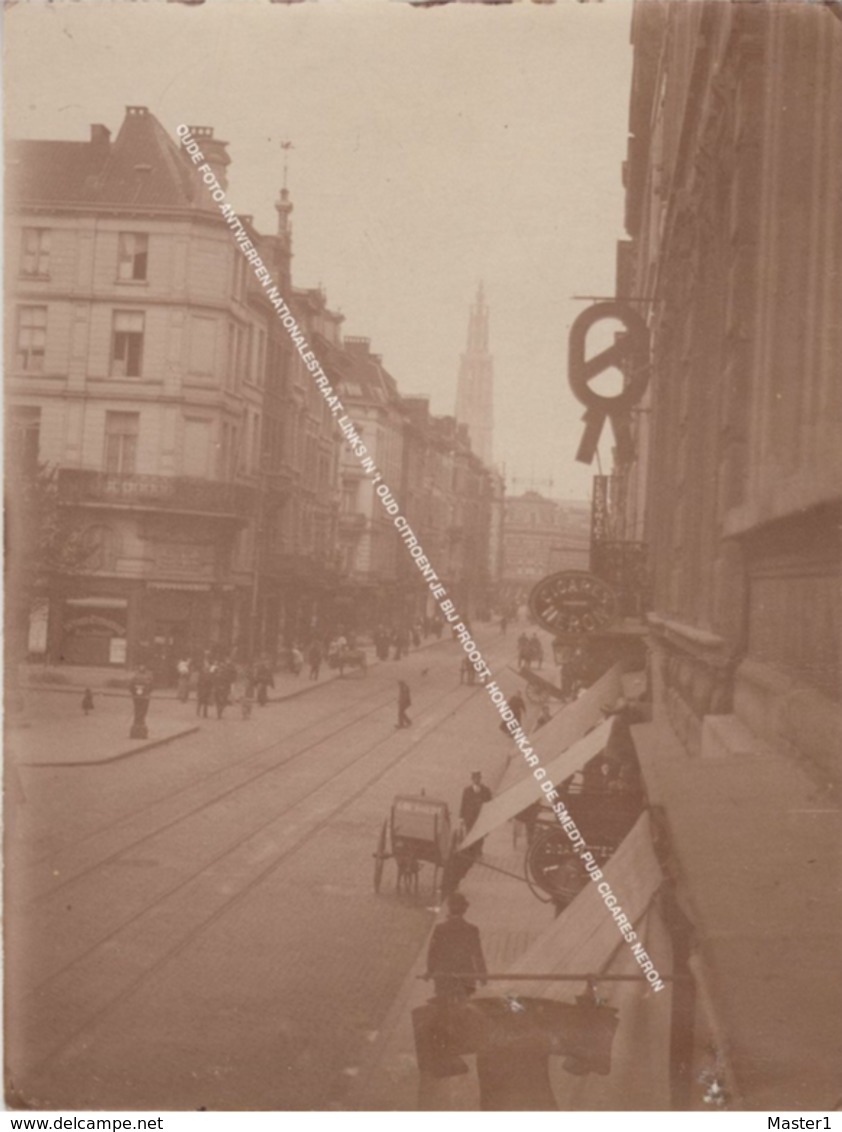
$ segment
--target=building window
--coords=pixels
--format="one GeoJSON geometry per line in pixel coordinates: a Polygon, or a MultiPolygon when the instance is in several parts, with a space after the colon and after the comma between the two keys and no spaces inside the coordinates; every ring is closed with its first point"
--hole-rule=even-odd
{"type": "Polygon", "coordinates": [[[136,470],[137,444],[139,432],[140,413],[108,411],[106,415],[105,434],[105,472],[120,474],[134,474],[136,470]]]}
{"type": "Polygon", "coordinates": [[[141,233],[129,233],[123,232],[119,234],[118,253],[118,269],[117,273],[119,281],[143,281],[147,280],[148,254],[148,235],[141,233]]]}
{"type": "Polygon", "coordinates": [[[30,470],[36,467],[39,460],[41,411],[39,407],[23,406],[12,406],[10,413],[10,428],[9,432],[10,446],[16,466],[23,470],[30,470]]]}
{"type": "Polygon", "coordinates": [[[116,311],[114,315],[112,361],[111,372],[113,376],[124,377],[137,377],[141,375],[144,329],[144,314],[140,312],[116,311]]]}
{"type": "Polygon", "coordinates": [[[49,271],[50,229],[25,227],[22,232],[22,241],[20,274],[29,277],[48,277],[49,271]]]}
{"type": "Polygon", "coordinates": [[[190,373],[205,376],[213,376],[215,372],[217,323],[214,319],[199,315],[191,315],[190,322],[190,373]]]}
{"type": "Polygon", "coordinates": [[[342,511],[345,514],[354,514],[358,508],[358,480],[344,480],[342,486],[342,497],[341,501],[342,511]]]}
{"type": "Polygon", "coordinates": [[[19,308],[18,315],[16,358],[16,368],[30,372],[42,372],[44,367],[47,315],[47,308],[43,306],[26,306],[19,308]]]}

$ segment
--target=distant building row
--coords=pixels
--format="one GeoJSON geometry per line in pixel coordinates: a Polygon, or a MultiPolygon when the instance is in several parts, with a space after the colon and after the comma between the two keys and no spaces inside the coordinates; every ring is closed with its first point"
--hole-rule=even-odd
{"type": "MultiPolygon", "coordinates": [[[[256,654],[335,629],[401,623],[430,611],[422,581],[267,299],[184,154],[146,107],[129,107],[116,140],[99,124],[86,142],[24,141],[10,144],[7,231],[9,458],[58,466],[59,498],[65,513],[81,531],[90,553],[82,569],[49,579],[48,603],[31,618],[29,651],[53,662],[172,665],[176,657],[211,649],[256,654]]],[[[426,398],[404,397],[366,338],[342,337],[342,316],[328,309],[324,293],[291,286],[291,206],[286,189],[279,194],[277,234],[249,233],[440,576],[469,617],[488,609],[501,561],[502,481],[473,453],[466,427],[430,413],[426,398]]],[[[192,130],[223,186],[229,157],[209,127],[192,130]]]]}

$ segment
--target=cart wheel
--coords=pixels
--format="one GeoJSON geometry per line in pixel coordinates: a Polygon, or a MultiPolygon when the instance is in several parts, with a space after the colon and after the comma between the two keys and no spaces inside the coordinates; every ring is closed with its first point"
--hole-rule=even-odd
{"type": "Polygon", "coordinates": [[[378,841],[377,850],[374,855],[375,859],[374,874],[374,887],[375,893],[379,893],[381,884],[384,866],[384,862],[386,858],[387,820],[384,820],[380,833],[378,841]]]}

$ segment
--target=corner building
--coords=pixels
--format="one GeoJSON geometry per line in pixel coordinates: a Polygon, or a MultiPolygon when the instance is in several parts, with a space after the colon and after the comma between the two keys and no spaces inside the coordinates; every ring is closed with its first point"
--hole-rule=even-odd
{"type": "MultiPolygon", "coordinates": [[[[314,618],[312,589],[334,564],[336,447],[329,417],[291,358],[291,346],[194,166],[146,107],[132,106],[115,140],[103,125],[93,125],[89,141],[23,141],[10,143],[6,238],[8,315],[7,362],[10,436],[59,471],[59,499],[90,551],[82,570],[51,579],[46,625],[30,626],[30,652],[49,661],[93,665],[152,664],[161,678],[171,675],[176,659],[208,650],[246,654],[259,646],[273,652],[279,639],[314,618]],[[311,599],[302,613],[300,578],[306,574],[311,599]]],[[[278,236],[261,238],[242,217],[280,286],[289,289],[289,202],[281,192],[278,236]]],[[[210,127],[194,127],[192,132],[223,187],[230,158],[210,127]]],[[[324,299],[302,291],[293,297],[304,326],[324,309],[324,299]]]]}

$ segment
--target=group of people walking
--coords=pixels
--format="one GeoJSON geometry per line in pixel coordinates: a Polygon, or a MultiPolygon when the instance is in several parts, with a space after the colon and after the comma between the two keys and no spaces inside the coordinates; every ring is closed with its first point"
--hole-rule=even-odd
{"type": "Polygon", "coordinates": [[[391,657],[396,661],[409,654],[410,647],[419,648],[423,640],[432,635],[440,640],[445,622],[439,617],[419,617],[405,626],[394,627],[381,623],[375,629],[371,637],[378,660],[385,661],[391,657]]]}
{"type": "Polygon", "coordinates": [[[543,646],[536,632],[532,633],[531,637],[524,632],[518,637],[518,666],[519,670],[532,669],[533,666],[539,668],[543,666],[544,653],[543,646]]]}

